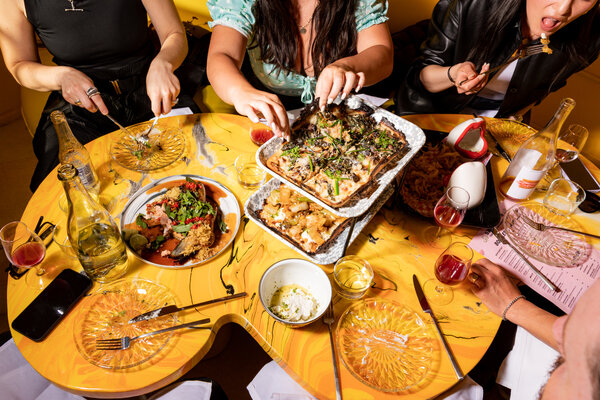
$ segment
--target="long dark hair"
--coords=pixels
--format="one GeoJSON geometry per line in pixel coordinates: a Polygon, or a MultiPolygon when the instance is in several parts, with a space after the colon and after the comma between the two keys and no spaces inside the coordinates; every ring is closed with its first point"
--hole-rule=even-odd
{"type": "MultiPolygon", "coordinates": [[[[498,0],[495,8],[488,19],[485,31],[479,36],[479,40],[469,53],[467,59],[472,61],[479,69],[485,61],[492,59],[492,52],[495,51],[489,43],[500,43],[505,34],[506,30],[511,29],[514,23],[524,15],[526,0],[498,0]]],[[[565,43],[565,50],[571,59],[576,60],[585,66],[591,62],[584,56],[588,53],[587,48],[595,19],[600,16],[600,12],[597,1],[596,4],[587,14],[581,16],[557,32],[565,43]]]]}
{"type": "MultiPolygon", "coordinates": [[[[300,37],[297,21],[294,17],[294,8],[290,0],[257,0],[252,8],[256,21],[254,29],[254,37],[251,46],[259,46],[263,62],[276,65],[278,69],[293,70],[297,60],[300,37]]],[[[314,12],[313,22],[315,29],[316,35],[309,50],[312,58],[314,73],[317,77],[325,67],[338,59],[356,54],[357,36],[355,14],[358,0],[320,0],[314,12]]]]}

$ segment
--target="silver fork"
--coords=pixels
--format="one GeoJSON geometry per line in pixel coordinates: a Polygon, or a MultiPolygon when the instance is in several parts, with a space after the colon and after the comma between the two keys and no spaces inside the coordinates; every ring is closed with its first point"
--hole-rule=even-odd
{"type": "MultiPolygon", "coordinates": [[[[123,350],[128,349],[133,341],[143,338],[180,329],[210,322],[210,318],[204,319],[182,324],[159,330],[143,334],[132,338],[128,336],[120,338],[110,339],[101,339],[96,341],[96,350],[123,350]]],[[[199,329],[211,329],[211,327],[199,327],[199,329]]]]}
{"type": "Polygon", "coordinates": [[[532,220],[528,217],[524,215],[522,215],[524,222],[528,225],[534,229],[542,232],[548,229],[552,229],[561,230],[574,233],[592,237],[600,239],[600,236],[580,231],[570,229],[557,226],[550,226],[539,223],[532,220]]]}
{"type": "Polygon", "coordinates": [[[332,355],[334,370],[335,381],[336,393],[336,400],[342,400],[340,381],[338,368],[337,363],[337,359],[334,340],[333,336],[332,325],[335,319],[333,309],[333,304],[334,303],[330,302],[329,306],[326,310],[323,316],[323,322],[328,326],[332,355]]]}
{"type": "MultiPolygon", "coordinates": [[[[495,72],[509,64],[518,59],[541,53],[543,52],[544,47],[543,43],[534,45],[525,46],[518,50],[516,54],[503,63],[487,71],[479,73],[478,75],[483,76],[487,75],[491,73],[495,72]]],[[[465,83],[469,79],[465,79],[459,83],[459,87],[460,86],[465,83]]]]}

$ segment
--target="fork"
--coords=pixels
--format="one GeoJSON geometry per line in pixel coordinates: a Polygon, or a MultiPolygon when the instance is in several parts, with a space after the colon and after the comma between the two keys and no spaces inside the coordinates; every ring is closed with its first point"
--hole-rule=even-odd
{"type": "Polygon", "coordinates": [[[334,322],[333,304],[330,302],[329,306],[326,310],[323,316],[323,322],[328,326],[330,342],[332,354],[333,363],[335,380],[336,394],[336,399],[341,400],[342,398],[338,367],[337,364],[337,359],[334,342],[332,329],[332,325],[334,322]]]}
{"type": "MultiPolygon", "coordinates": [[[[511,57],[503,63],[487,71],[479,73],[480,76],[484,76],[497,71],[502,68],[516,60],[537,54],[542,53],[544,49],[545,44],[535,44],[537,45],[521,46],[518,50],[517,48],[516,54],[511,57]]],[[[469,79],[466,79],[458,83],[460,87],[464,83],[469,79]]]]}
{"type": "MultiPolygon", "coordinates": [[[[210,322],[210,318],[206,318],[204,319],[190,322],[155,331],[146,333],[132,338],[127,336],[121,338],[96,340],[96,350],[124,350],[129,348],[132,342],[139,339],[156,335],[180,329],[210,322]]],[[[211,329],[211,327],[200,327],[197,329],[211,329]]]]}
{"type": "Polygon", "coordinates": [[[574,233],[592,237],[600,239],[600,236],[580,231],[570,229],[557,226],[550,226],[531,220],[528,216],[522,215],[524,222],[528,225],[534,229],[542,232],[548,229],[552,229],[561,230],[574,233]]]}

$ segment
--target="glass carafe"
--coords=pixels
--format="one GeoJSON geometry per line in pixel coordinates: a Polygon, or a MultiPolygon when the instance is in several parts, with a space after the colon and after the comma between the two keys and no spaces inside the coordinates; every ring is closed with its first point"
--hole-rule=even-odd
{"type": "Polygon", "coordinates": [[[68,206],[67,226],[69,239],[85,271],[90,278],[101,283],[113,280],[121,276],[126,272],[128,264],[126,249],[116,224],[110,214],[89,194],[79,178],[77,169],[71,164],[62,164],[58,170],[58,178],[62,182],[66,195],[68,206]]]}

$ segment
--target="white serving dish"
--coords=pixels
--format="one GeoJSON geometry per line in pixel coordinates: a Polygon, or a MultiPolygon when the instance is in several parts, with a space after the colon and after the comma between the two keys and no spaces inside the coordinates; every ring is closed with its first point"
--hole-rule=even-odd
{"type": "Polygon", "coordinates": [[[302,327],[320,318],[328,307],[332,297],[332,290],[330,281],[325,272],[318,266],[308,261],[300,259],[285,259],[274,264],[266,270],[261,278],[259,285],[259,297],[263,306],[270,316],[280,322],[292,327],[302,327]],[[307,290],[315,299],[317,303],[317,309],[310,319],[305,321],[290,321],[282,319],[273,313],[269,308],[273,294],[281,287],[293,284],[298,285],[307,290]]]}

